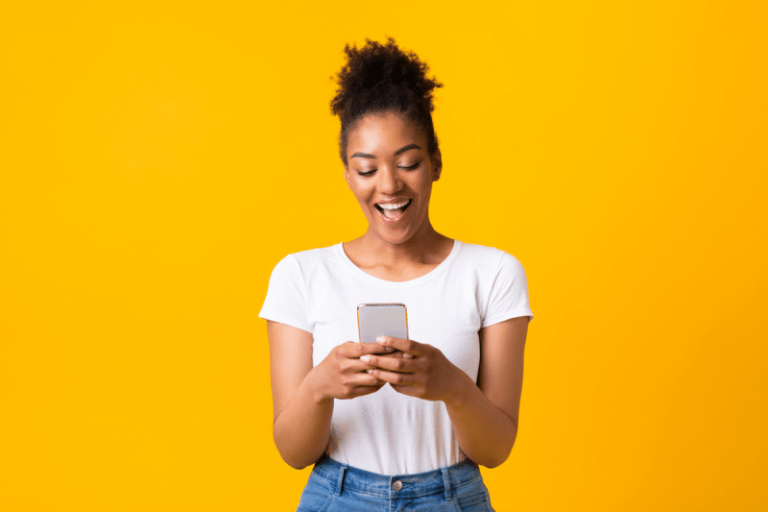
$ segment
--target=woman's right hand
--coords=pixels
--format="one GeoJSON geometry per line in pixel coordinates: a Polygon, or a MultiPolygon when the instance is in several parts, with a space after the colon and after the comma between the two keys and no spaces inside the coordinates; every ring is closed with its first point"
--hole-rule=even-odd
{"type": "Polygon", "coordinates": [[[317,366],[313,365],[313,337],[311,333],[303,329],[273,321],[266,321],[270,348],[270,376],[272,387],[274,418],[273,433],[276,445],[283,459],[291,466],[298,469],[305,468],[319,459],[327,448],[330,437],[330,428],[334,406],[334,398],[348,399],[378,391],[385,383],[366,372],[372,367],[360,361],[360,356],[367,354],[377,354],[388,357],[401,357],[403,353],[377,343],[362,343],[347,342],[336,347],[317,366]]]}
{"type": "Polygon", "coordinates": [[[361,343],[349,341],[335,347],[322,362],[312,369],[315,385],[315,390],[318,401],[328,401],[334,399],[349,399],[373,393],[379,390],[386,382],[370,375],[367,371],[374,368],[361,361],[360,357],[367,354],[388,355],[395,356],[393,349],[376,343],[361,343]]]}

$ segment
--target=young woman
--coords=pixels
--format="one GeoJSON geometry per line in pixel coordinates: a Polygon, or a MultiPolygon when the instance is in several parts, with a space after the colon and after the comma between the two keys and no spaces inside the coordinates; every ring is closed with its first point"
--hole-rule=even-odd
{"type": "Polygon", "coordinates": [[[270,347],[275,441],[282,458],[295,469],[315,465],[299,504],[299,511],[484,511],[493,510],[477,465],[493,468],[507,460],[516,437],[522,381],[524,348],[531,312],[524,269],[515,257],[498,249],[460,242],[438,233],[428,219],[432,184],[440,178],[443,163],[431,118],[433,88],[443,86],[426,75],[429,68],[412,53],[402,51],[391,38],[385,44],[369,41],[362,49],[346,46],[347,64],[338,75],[339,88],[331,109],[341,119],[340,148],[345,180],[369,222],[365,234],[351,241],[288,255],[273,270],[265,303],[259,316],[267,320],[270,347]],[[362,303],[403,303],[407,306],[409,339],[382,337],[375,343],[358,343],[357,306],[362,303]]]}

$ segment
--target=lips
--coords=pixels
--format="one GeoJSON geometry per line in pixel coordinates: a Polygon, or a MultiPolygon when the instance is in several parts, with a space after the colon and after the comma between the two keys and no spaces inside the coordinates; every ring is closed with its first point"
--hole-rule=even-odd
{"type": "Polygon", "coordinates": [[[384,220],[388,222],[396,222],[402,217],[412,202],[412,199],[408,199],[400,202],[378,203],[374,205],[384,220]]]}

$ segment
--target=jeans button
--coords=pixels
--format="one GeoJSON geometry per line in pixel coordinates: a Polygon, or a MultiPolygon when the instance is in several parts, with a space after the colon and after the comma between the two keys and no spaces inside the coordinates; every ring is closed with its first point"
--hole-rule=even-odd
{"type": "Polygon", "coordinates": [[[401,490],[403,486],[402,482],[398,480],[393,483],[393,488],[396,492],[397,491],[401,490]]]}

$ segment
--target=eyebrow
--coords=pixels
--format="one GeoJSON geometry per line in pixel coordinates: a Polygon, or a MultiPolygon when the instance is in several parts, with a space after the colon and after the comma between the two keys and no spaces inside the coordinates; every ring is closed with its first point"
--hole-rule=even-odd
{"type": "MultiPolygon", "coordinates": [[[[401,148],[394,152],[395,157],[396,156],[402,153],[411,149],[422,149],[416,144],[410,144],[401,148]]],[[[372,154],[357,152],[350,156],[350,158],[354,158],[358,157],[363,158],[370,158],[372,159],[377,157],[372,154]]]]}

